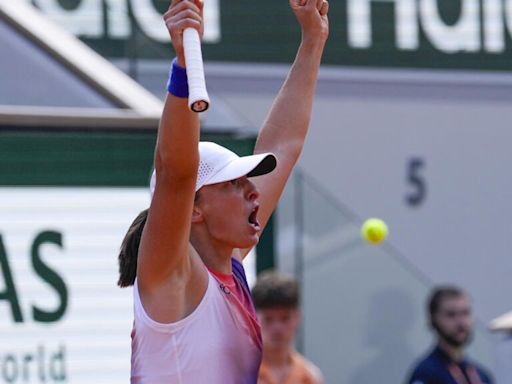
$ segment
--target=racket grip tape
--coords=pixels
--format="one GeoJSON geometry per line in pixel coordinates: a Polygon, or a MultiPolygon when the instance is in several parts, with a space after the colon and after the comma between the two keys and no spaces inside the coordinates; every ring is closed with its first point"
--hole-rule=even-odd
{"type": "Polygon", "coordinates": [[[195,112],[202,112],[208,109],[210,102],[206,87],[200,39],[198,32],[192,28],[186,28],[183,34],[183,40],[189,91],[188,105],[190,109],[195,112]]]}

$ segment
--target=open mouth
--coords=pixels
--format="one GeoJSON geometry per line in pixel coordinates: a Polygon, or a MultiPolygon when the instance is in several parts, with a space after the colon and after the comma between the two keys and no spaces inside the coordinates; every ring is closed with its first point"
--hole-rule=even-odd
{"type": "Polygon", "coordinates": [[[252,211],[248,219],[249,224],[250,224],[258,229],[259,229],[260,225],[257,219],[257,215],[259,208],[257,205],[252,211]]]}

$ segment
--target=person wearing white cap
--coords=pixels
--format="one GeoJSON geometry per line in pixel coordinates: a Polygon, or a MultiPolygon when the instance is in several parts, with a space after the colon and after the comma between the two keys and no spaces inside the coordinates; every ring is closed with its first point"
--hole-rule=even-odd
{"type": "Polygon", "coordinates": [[[132,334],[131,382],[139,384],[170,383],[256,384],[262,352],[261,334],[241,261],[257,243],[260,235],[275,207],[302,149],[309,124],[319,67],[328,32],[328,2],[324,0],[288,0],[301,28],[302,40],[292,67],[258,136],[253,156],[240,157],[215,143],[199,142],[199,117],[186,105],[188,92],[182,43],[182,31],[189,26],[202,32],[202,2],[173,0],[164,17],[176,54],[168,85],[168,93],[160,123],[155,153],[155,172],[151,181],[152,198],[150,207],[136,218],[123,241],[119,257],[120,273],[119,286],[134,286],[134,322],[132,334]]]}

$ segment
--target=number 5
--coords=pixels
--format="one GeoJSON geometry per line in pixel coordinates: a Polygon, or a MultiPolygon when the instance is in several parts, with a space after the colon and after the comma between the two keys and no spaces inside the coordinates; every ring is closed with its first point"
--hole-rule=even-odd
{"type": "Polygon", "coordinates": [[[414,190],[410,193],[406,195],[406,200],[409,206],[419,206],[425,199],[427,190],[426,183],[424,179],[420,173],[423,168],[425,164],[423,160],[419,157],[415,157],[410,159],[407,165],[406,175],[407,183],[411,185],[414,190]]]}

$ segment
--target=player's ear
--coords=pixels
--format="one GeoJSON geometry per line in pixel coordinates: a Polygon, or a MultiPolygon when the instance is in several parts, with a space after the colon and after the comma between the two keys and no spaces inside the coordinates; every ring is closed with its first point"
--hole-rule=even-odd
{"type": "Polygon", "coordinates": [[[192,219],[192,223],[194,224],[202,222],[204,217],[203,216],[201,208],[196,204],[194,204],[193,208],[192,219]]]}
{"type": "Polygon", "coordinates": [[[194,198],[193,210],[192,215],[192,221],[191,219],[192,224],[197,223],[203,221],[203,214],[202,210],[200,206],[201,196],[201,190],[197,191],[196,192],[194,198]]]}

